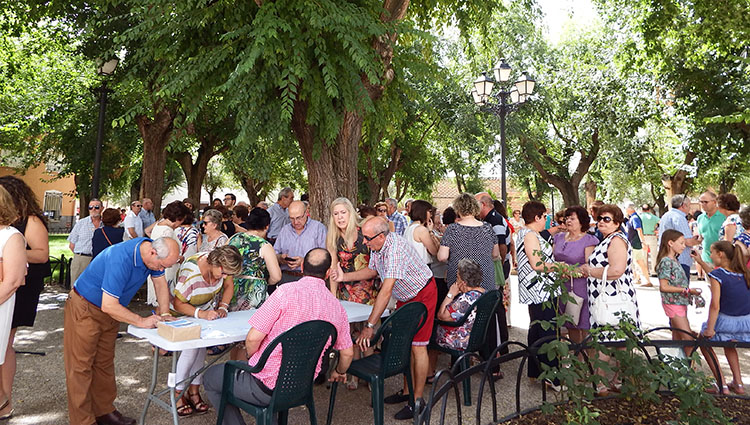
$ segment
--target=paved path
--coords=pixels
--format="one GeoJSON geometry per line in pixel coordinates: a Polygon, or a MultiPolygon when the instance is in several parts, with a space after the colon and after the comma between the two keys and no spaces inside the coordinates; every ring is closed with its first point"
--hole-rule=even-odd
{"type": "MultiPolygon", "coordinates": [[[[62,337],[63,327],[62,306],[68,294],[60,288],[52,286],[46,289],[42,296],[36,325],[33,329],[23,328],[19,330],[15,346],[17,350],[43,353],[46,355],[30,354],[19,354],[16,384],[13,397],[16,414],[7,424],[68,424],[65,383],[62,356],[62,337]]],[[[118,397],[116,404],[121,412],[133,417],[139,417],[150,378],[151,364],[151,346],[129,336],[118,339],[116,357],[118,384],[118,397]]],[[[334,424],[362,424],[373,423],[369,403],[370,393],[365,385],[354,392],[340,387],[334,424]]],[[[661,307],[658,289],[637,289],[642,321],[646,327],[664,326],[668,322],[661,307]]],[[[498,407],[501,417],[512,412],[514,388],[517,363],[503,366],[507,378],[496,384],[499,395],[498,407]]],[[[525,306],[519,305],[514,291],[511,324],[511,339],[525,342],[528,317],[525,306]]],[[[539,386],[522,379],[523,407],[538,405],[540,398],[539,386]]],[[[318,386],[315,391],[318,422],[325,423],[329,391],[323,386],[318,386]]],[[[206,414],[183,419],[181,424],[215,424],[215,410],[206,414]]],[[[151,408],[147,424],[171,424],[171,418],[165,412],[151,408]]],[[[290,424],[308,424],[308,414],[303,408],[293,409],[290,415],[290,424]]],[[[700,314],[690,308],[690,320],[694,330],[698,330],[707,315],[707,308],[700,314]]],[[[385,406],[386,424],[405,423],[391,419],[401,406],[385,406]]],[[[386,380],[386,395],[395,391],[402,385],[399,377],[386,380]]],[[[750,372],[750,349],[740,353],[745,373],[750,372]]],[[[491,420],[488,398],[482,408],[483,424],[491,420]]],[[[170,359],[162,358],[160,368],[165,381],[170,359]]],[[[133,309],[144,315],[151,309],[137,302],[133,309]]],[[[474,407],[464,411],[464,419],[473,423],[474,407]]],[[[441,367],[447,367],[447,358],[441,358],[441,367]]],[[[696,285],[708,290],[703,282],[692,282],[696,285]]],[[[511,284],[517,285],[516,277],[512,275],[511,284]]]]}

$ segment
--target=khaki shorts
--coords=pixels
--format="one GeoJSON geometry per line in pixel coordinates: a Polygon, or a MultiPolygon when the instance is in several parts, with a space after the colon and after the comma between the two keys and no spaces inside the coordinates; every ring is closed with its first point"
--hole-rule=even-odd
{"type": "Polygon", "coordinates": [[[632,251],[633,255],[633,259],[637,261],[646,260],[646,251],[643,249],[633,249],[632,251]]]}

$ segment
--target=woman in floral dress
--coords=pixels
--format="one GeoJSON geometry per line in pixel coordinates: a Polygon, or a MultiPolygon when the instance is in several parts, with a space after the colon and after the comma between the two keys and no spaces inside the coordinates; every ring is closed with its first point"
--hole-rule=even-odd
{"type": "MultiPolygon", "coordinates": [[[[357,224],[357,214],[350,200],[342,197],[334,200],[331,205],[331,210],[327,234],[326,244],[333,260],[332,270],[340,269],[344,273],[353,272],[368,267],[370,255],[369,248],[364,244],[364,240],[361,230],[357,224]]],[[[337,283],[331,280],[331,291],[338,299],[364,304],[373,305],[377,296],[376,279],[337,283]]],[[[351,326],[352,338],[356,340],[363,327],[363,323],[353,323],[351,326]]],[[[354,391],[358,386],[357,377],[351,376],[347,383],[347,388],[354,391]]],[[[355,358],[359,358],[360,353],[355,344],[355,358]]],[[[371,354],[371,349],[363,355],[371,354]]]]}

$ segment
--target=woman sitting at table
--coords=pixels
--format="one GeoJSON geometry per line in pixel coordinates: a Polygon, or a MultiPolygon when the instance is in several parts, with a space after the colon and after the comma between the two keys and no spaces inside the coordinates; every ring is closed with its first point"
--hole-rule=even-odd
{"type": "MultiPolygon", "coordinates": [[[[457,278],[454,284],[450,287],[446,296],[437,312],[437,319],[444,321],[459,321],[486,290],[481,287],[482,277],[482,270],[478,263],[468,258],[459,260],[457,267],[457,278]]],[[[452,349],[462,350],[467,348],[476,313],[475,309],[461,326],[455,327],[437,326],[437,344],[452,349]]]]}
{"type": "MultiPolygon", "coordinates": [[[[173,309],[179,313],[207,320],[213,320],[227,316],[229,303],[233,295],[233,281],[232,276],[240,272],[242,265],[242,258],[237,248],[230,246],[221,246],[210,252],[201,252],[186,259],[180,267],[174,292],[173,309]]],[[[179,416],[186,416],[196,413],[205,413],[210,407],[202,400],[199,390],[203,375],[194,376],[186,395],[184,390],[187,385],[186,379],[203,367],[206,355],[206,348],[183,350],[177,362],[176,381],[177,412],[179,416]]]]}

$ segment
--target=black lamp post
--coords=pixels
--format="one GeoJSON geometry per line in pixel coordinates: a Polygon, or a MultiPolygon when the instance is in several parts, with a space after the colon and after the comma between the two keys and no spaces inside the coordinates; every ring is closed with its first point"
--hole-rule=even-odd
{"type": "Polygon", "coordinates": [[[499,82],[498,86],[503,85],[509,81],[512,69],[505,61],[505,59],[501,59],[492,71],[495,78],[487,77],[487,72],[483,72],[481,76],[475,81],[472,93],[473,100],[483,111],[493,113],[500,118],[501,158],[501,166],[502,200],[507,209],[506,157],[505,121],[507,114],[515,110],[526,101],[533,93],[535,82],[526,72],[510,87],[501,87],[496,93],[492,93],[493,86],[499,82]]]}
{"type": "MultiPolygon", "coordinates": [[[[105,128],[105,118],[106,106],[108,95],[112,91],[106,85],[107,81],[104,79],[100,87],[92,89],[92,92],[97,95],[100,107],[99,111],[98,128],[92,180],[92,198],[99,198],[100,172],[103,140],[105,128]]],[[[119,61],[116,58],[106,62],[101,61],[97,70],[98,74],[102,76],[110,76],[114,71],[119,61]]]]}

